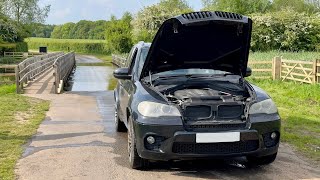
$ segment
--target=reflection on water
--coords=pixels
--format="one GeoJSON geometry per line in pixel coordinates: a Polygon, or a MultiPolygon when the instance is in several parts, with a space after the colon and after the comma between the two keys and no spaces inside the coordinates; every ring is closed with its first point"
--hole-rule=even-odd
{"type": "Polygon", "coordinates": [[[106,91],[108,86],[109,86],[109,81],[111,77],[113,72],[113,68],[112,67],[104,66],[78,66],[75,72],[70,78],[67,84],[66,85],[65,90],[69,91],[78,92],[83,92],[106,91]]]}

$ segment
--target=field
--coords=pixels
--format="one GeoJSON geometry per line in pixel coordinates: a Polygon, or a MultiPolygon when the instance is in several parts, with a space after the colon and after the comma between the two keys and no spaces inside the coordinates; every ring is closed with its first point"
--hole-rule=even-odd
{"type": "Polygon", "coordinates": [[[320,52],[282,52],[274,51],[271,51],[267,52],[251,52],[249,58],[250,61],[271,61],[274,57],[278,56],[282,57],[281,56],[285,59],[292,60],[311,60],[320,59],[320,52]]]}
{"type": "Polygon", "coordinates": [[[28,43],[29,49],[36,50],[37,50],[42,46],[48,47],[48,51],[62,51],[67,52],[74,51],[80,53],[91,53],[106,54],[107,52],[105,46],[105,41],[103,40],[99,40],[79,39],[61,39],[41,38],[28,38],[24,41],[28,43]]]}
{"type": "Polygon", "coordinates": [[[257,85],[267,91],[277,105],[282,119],[282,136],[281,138],[282,142],[287,142],[294,145],[297,149],[308,157],[316,161],[320,161],[320,114],[320,85],[297,84],[289,82],[284,82],[268,80],[248,80],[257,85]]]}
{"type": "Polygon", "coordinates": [[[14,168],[17,161],[20,157],[23,151],[23,147],[36,131],[39,125],[45,117],[45,113],[49,107],[49,103],[38,99],[30,98],[20,95],[15,94],[15,85],[9,85],[7,86],[0,86],[0,179],[14,179],[14,168]]]}

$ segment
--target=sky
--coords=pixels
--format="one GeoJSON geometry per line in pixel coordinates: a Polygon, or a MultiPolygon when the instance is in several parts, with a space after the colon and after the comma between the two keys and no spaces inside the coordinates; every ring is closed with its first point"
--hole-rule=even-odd
{"type": "MultiPolygon", "coordinates": [[[[69,22],[77,22],[81,20],[106,20],[110,19],[111,15],[115,15],[115,16],[120,18],[124,12],[128,11],[134,14],[139,11],[142,7],[154,4],[160,1],[158,0],[40,0],[40,6],[51,5],[51,9],[45,24],[63,24],[69,22]]],[[[187,0],[189,4],[193,9],[197,10],[201,10],[201,0],[187,0]]]]}

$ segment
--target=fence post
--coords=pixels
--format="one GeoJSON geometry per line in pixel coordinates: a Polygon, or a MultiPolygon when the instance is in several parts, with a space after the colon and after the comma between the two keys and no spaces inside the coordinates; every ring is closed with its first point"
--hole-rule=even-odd
{"type": "Polygon", "coordinates": [[[314,79],[314,83],[320,83],[320,59],[317,59],[314,63],[313,67],[314,67],[315,78],[314,79]]]}
{"type": "Polygon", "coordinates": [[[314,85],[317,81],[317,60],[314,60],[313,63],[312,70],[313,68],[312,73],[313,77],[312,78],[312,82],[314,85]]]}
{"type": "Polygon", "coordinates": [[[280,80],[281,78],[281,57],[278,56],[273,59],[272,68],[272,72],[273,80],[280,80]]]}
{"type": "Polygon", "coordinates": [[[15,74],[16,88],[16,93],[19,94],[20,92],[20,81],[19,72],[20,71],[19,68],[18,64],[15,68],[15,74]]]}

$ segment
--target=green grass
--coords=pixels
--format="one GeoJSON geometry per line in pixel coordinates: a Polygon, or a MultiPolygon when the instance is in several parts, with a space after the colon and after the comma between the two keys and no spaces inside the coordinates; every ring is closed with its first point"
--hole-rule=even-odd
{"type": "Polygon", "coordinates": [[[34,37],[30,38],[26,38],[26,40],[24,41],[28,42],[30,41],[42,43],[40,42],[48,42],[65,43],[75,42],[80,43],[85,43],[89,42],[94,43],[105,43],[105,40],[101,40],[85,39],[62,39],[46,38],[37,38],[34,37]]]}
{"type": "Polygon", "coordinates": [[[267,91],[268,93],[273,99],[277,105],[282,119],[282,135],[281,139],[283,142],[287,142],[294,145],[297,149],[311,159],[316,161],[320,161],[320,92],[320,85],[297,84],[289,82],[284,82],[268,80],[248,80],[255,84],[267,91]]]}
{"type": "Polygon", "coordinates": [[[267,52],[251,52],[249,58],[250,61],[271,61],[274,57],[278,56],[282,57],[281,56],[285,59],[292,60],[311,60],[320,59],[320,52],[282,52],[274,51],[271,51],[267,52]]]}
{"type": "Polygon", "coordinates": [[[15,85],[9,85],[7,86],[0,86],[0,179],[3,180],[11,179],[15,179],[14,172],[15,165],[17,161],[20,157],[23,151],[23,147],[36,131],[42,121],[45,117],[45,113],[49,107],[49,103],[46,101],[15,94],[15,85]]]}
{"type": "Polygon", "coordinates": [[[0,86],[3,85],[8,85],[16,83],[15,82],[15,76],[12,76],[8,77],[0,77],[0,86]]]}
{"type": "Polygon", "coordinates": [[[33,49],[38,50],[40,46],[44,46],[48,48],[48,51],[61,51],[66,52],[70,51],[86,53],[99,53],[104,54],[102,53],[107,53],[105,46],[105,41],[103,40],[80,39],[62,39],[42,38],[26,38],[25,41],[29,45],[29,49],[33,49]]]}
{"type": "Polygon", "coordinates": [[[109,82],[108,86],[108,90],[114,90],[116,87],[118,83],[118,80],[116,78],[112,77],[110,78],[108,84],[109,82]]]}

